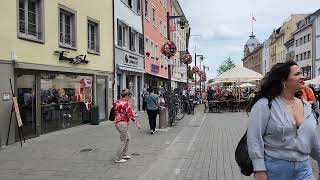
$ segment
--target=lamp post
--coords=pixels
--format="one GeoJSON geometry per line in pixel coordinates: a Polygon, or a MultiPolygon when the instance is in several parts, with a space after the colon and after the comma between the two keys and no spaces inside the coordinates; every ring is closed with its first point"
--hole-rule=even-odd
{"type": "MultiPolygon", "coordinates": [[[[173,19],[182,18],[185,16],[170,16],[169,12],[167,12],[167,38],[170,42],[170,20],[173,19]]],[[[170,95],[171,93],[171,62],[168,61],[168,89],[170,95]]],[[[181,29],[184,29],[185,23],[185,21],[179,21],[179,22],[181,29]]],[[[171,57],[169,55],[168,59],[169,61],[171,57]]]]}
{"type": "MultiPolygon", "coordinates": [[[[197,57],[200,57],[200,60],[203,60],[204,59],[203,55],[197,55],[195,52],[195,68],[197,64],[196,65],[197,57]]],[[[197,75],[195,72],[195,95],[197,91],[196,84],[197,86],[196,75],[197,75]]],[[[201,85],[201,84],[200,83],[200,85],[201,85]]],[[[201,90],[201,87],[200,88],[201,90]]]]}
{"type": "MultiPolygon", "coordinates": [[[[209,66],[207,66],[203,65],[203,70],[205,74],[207,68],[208,72],[209,70],[209,66]]],[[[206,87],[205,86],[206,81],[204,81],[203,85],[203,89],[204,91],[206,87]]]]}

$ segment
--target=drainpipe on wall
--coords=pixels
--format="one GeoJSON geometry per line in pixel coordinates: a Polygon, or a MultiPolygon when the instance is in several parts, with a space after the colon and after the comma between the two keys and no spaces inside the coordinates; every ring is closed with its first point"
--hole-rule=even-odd
{"type": "Polygon", "coordinates": [[[113,64],[113,76],[114,74],[113,80],[114,78],[112,85],[112,104],[114,103],[115,99],[115,91],[114,93],[115,88],[115,84],[116,72],[115,51],[115,3],[114,1],[116,0],[113,0],[112,3],[112,13],[113,21],[112,19],[113,25],[112,29],[113,28],[112,32],[113,36],[113,62],[112,60],[113,64]]]}

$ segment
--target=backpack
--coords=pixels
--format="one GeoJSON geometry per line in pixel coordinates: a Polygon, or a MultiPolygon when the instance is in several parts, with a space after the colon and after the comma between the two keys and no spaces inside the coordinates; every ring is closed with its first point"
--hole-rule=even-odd
{"type": "MultiPolygon", "coordinates": [[[[242,174],[246,176],[250,176],[253,172],[253,165],[251,160],[249,156],[247,142],[247,130],[239,142],[235,151],[235,159],[240,169],[242,174]]],[[[271,99],[268,98],[268,106],[271,111],[271,99]]]]}

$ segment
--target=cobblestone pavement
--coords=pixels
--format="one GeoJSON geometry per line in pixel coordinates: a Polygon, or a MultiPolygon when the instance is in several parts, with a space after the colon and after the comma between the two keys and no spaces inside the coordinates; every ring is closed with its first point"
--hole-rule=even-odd
{"type": "MultiPolygon", "coordinates": [[[[234,153],[237,144],[243,135],[247,126],[247,121],[248,117],[246,113],[209,113],[201,128],[200,133],[197,137],[195,142],[192,147],[192,150],[188,152],[187,158],[182,167],[180,176],[176,179],[183,180],[241,180],[254,179],[251,177],[242,176],[235,161],[235,157],[234,153]]],[[[315,161],[312,161],[314,171],[316,175],[318,171],[315,161]]]]}
{"type": "MultiPolygon", "coordinates": [[[[234,150],[237,143],[245,131],[247,117],[246,113],[203,113],[202,107],[199,107],[194,116],[188,115],[174,127],[156,131],[155,135],[149,135],[147,118],[145,113],[142,113],[139,118],[142,125],[142,130],[136,130],[132,122],[130,127],[131,139],[129,147],[129,151],[134,158],[123,164],[115,164],[113,160],[115,153],[119,143],[119,136],[112,122],[104,122],[98,126],[86,125],[44,135],[37,138],[31,139],[24,143],[22,149],[18,144],[5,147],[4,149],[0,150],[0,180],[105,180],[245,180],[250,178],[241,175],[234,159],[234,150]],[[88,152],[79,152],[85,149],[93,149],[88,152]]],[[[316,167],[314,161],[312,166],[316,167]]]]}
{"type": "Polygon", "coordinates": [[[48,134],[43,135],[39,137],[27,140],[21,148],[19,143],[5,147],[0,150],[0,180],[74,180],[110,180],[115,179],[120,180],[129,179],[136,180],[138,176],[144,173],[148,167],[156,161],[160,153],[170,145],[177,135],[192,118],[192,115],[188,115],[174,127],[163,130],[156,130],[155,135],[150,135],[149,130],[149,126],[146,113],[140,113],[139,121],[141,122],[142,128],[138,131],[131,122],[129,128],[131,139],[129,146],[129,153],[132,154],[132,159],[123,164],[116,164],[113,160],[117,149],[120,142],[119,135],[114,126],[113,122],[104,122],[97,126],[91,125],[85,125],[48,134]],[[79,152],[85,149],[93,149],[88,152],[79,152]]]}

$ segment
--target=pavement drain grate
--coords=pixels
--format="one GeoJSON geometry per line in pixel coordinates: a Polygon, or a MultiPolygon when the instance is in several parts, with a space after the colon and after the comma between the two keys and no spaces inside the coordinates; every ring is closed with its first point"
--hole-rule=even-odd
{"type": "Polygon", "coordinates": [[[80,152],[90,152],[94,149],[90,148],[86,148],[88,149],[81,149],[80,152]]]}
{"type": "Polygon", "coordinates": [[[140,156],[140,154],[138,153],[133,153],[130,155],[135,156],[140,156]]]}

